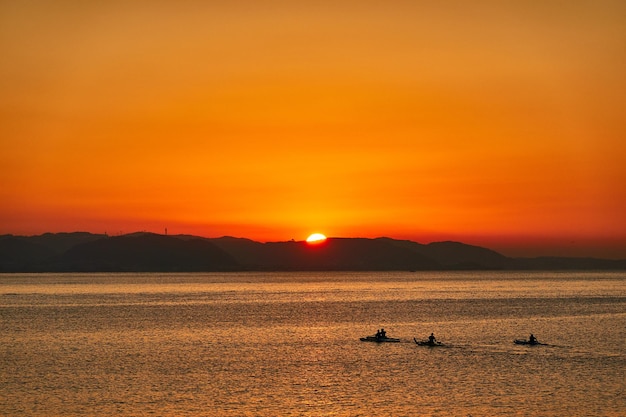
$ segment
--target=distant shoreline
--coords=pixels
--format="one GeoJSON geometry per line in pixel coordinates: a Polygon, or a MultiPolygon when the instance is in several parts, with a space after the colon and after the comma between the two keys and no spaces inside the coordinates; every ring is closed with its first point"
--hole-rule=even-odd
{"type": "Polygon", "coordinates": [[[323,242],[312,245],[304,241],[269,242],[261,243],[249,239],[229,237],[210,238],[188,235],[165,235],[143,232],[112,236],[82,232],[69,233],[50,233],[34,236],[0,235],[0,272],[159,272],[326,271],[418,271],[491,270],[582,270],[626,270],[626,260],[570,257],[550,257],[518,258],[508,257],[487,248],[449,241],[424,244],[411,241],[386,238],[330,238],[323,242]]]}

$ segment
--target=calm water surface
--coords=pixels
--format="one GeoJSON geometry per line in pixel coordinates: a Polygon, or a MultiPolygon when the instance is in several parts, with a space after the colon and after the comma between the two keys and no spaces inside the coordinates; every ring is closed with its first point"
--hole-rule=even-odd
{"type": "Polygon", "coordinates": [[[457,273],[278,273],[212,274],[0,274],[0,415],[58,416],[95,415],[148,416],[507,416],[626,416],[626,273],[487,273],[461,272],[457,273]],[[358,340],[382,327],[403,342],[392,344],[363,343],[358,340]],[[448,346],[437,348],[419,347],[411,340],[425,338],[432,332],[448,346]],[[512,343],[515,338],[527,338],[532,331],[546,346],[519,346],[512,343]]]}

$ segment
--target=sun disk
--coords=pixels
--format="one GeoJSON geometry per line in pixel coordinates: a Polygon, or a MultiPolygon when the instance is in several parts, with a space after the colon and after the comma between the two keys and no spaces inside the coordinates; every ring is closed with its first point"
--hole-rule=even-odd
{"type": "Polygon", "coordinates": [[[320,233],[315,233],[311,234],[306,240],[308,243],[317,243],[325,241],[327,239],[326,236],[320,233]]]}

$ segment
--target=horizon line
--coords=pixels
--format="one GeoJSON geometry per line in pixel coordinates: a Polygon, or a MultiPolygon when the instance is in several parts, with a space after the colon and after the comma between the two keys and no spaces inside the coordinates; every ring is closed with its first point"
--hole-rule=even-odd
{"type": "MultiPolygon", "coordinates": [[[[468,246],[489,250],[511,259],[554,258],[581,259],[595,259],[621,261],[626,261],[626,256],[620,257],[595,256],[591,255],[563,255],[553,254],[531,255],[508,255],[499,250],[493,248],[489,246],[467,243],[461,240],[448,239],[427,241],[429,242],[425,243],[416,240],[405,238],[398,238],[390,236],[380,235],[381,236],[371,237],[358,236],[354,237],[338,236],[330,236],[326,237],[327,240],[348,239],[358,239],[369,240],[386,239],[411,242],[421,245],[428,245],[438,243],[456,243],[468,246]]],[[[90,232],[84,230],[53,232],[45,232],[38,234],[29,235],[8,233],[0,234],[0,237],[7,236],[30,238],[47,235],[74,234],[86,234],[99,236],[115,237],[119,237],[137,234],[149,234],[168,237],[187,236],[205,239],[217,239],[226,238],[241,239],[263,244],[270,243],[306,243],[306,239],[268,240],[256,240],[248,237],[229,235],[227,234],[213,237],[187,233],[169,234],[165,228],[165,233],[143,230],[128,232],[121,231],[115,234],[111,234],[107,232],[101,233],[90,232]]],[[[536,247],[537,250],[546,248],[536,247]]]]}

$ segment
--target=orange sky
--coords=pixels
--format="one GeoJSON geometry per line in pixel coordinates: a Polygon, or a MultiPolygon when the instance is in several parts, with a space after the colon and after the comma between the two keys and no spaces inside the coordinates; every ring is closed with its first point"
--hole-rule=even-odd
{"type": "Polygon", "coordinates": [[[341,237],[396,237],[423,242],[450,239],[487,246],[511,255],[568,254],[626,258],[626,3],[622,1],[539,2],[535,1],[297,1],[60,1],[0,2],[0,233],[27,234],[80,230],[112,234],[142,230],[215,236],[232,235],[263,241],[303,239],[314,231],[341,237]]]}

